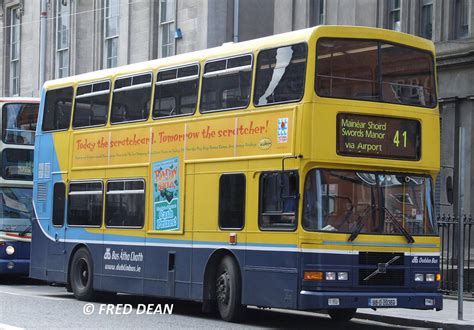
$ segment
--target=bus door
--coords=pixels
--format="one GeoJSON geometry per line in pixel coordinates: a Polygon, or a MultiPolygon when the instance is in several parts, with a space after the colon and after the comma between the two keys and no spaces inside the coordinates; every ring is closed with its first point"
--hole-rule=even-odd
{"type": "Polygon", "coordinates": [[[272,171],[255,173],[254,180],[259,180],[252,185],[253,189],[250,193],[254,196],[249,202],[248,210],[258,210],[258,219],[249,223],[247,234],[247,247],[245,260],[243,288],[243,304],[247,304],[285,308],[296,308],[298,292],[297,288],[298,280],[298,257],[297,250],[298,236],[297,231],[298,179],[298,171],[272,171]],[[256,286],[260,290],[255,290],[256,286]]]}
{"type": "Polygon", "coordinates": [[[65,261],[65,245],[66,231],[65,220],[66,198],[66,183],[62,181],[61,174],[57,174],[53,173],[52,176],[53,191],[51,220],[48,225],[51,236],[49,240],[48,249],[47,266],[48,272],[47,277],[49,281],[66,281],[65,276],[66,272],[65,265],[67,264],[65,261]]]}

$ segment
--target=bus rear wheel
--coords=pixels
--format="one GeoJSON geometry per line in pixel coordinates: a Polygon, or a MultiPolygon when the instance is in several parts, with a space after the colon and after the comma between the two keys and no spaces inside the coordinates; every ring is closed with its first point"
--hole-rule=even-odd
{"type": "Polygon", "coordinates": [[[350,320],[354,317],[355,314],[357,309],[355,308],[349,308],[347,309],[329,309],[328,312],[332,320],[340,322],[346,322],[350,320]]]}
{"type": "Polygon", "coordinates": [[[71,274],[70,279],[71,287],[75,297],[79,300],[89,301],[95,299],[96,293],[93,289],[93,274],[92,259],[89,252],[86,248],[80,248],[74,255],[72,260],[71,269],[71,274]]]}
{"type": "Polygon", "coordinates": [[[239,269],[234,259],[230,256],[225,256],[222,260],[217,269],[216,280],[216,294],[218,311],[222,319],[229,322],[237,322],[243,319],[245,308],[241,303],[241,279],[239,269]]]}

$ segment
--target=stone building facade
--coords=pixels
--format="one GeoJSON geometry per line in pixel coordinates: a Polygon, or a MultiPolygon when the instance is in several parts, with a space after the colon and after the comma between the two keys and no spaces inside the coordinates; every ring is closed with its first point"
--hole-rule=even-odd
{"type": "MultiPolygon", "coordinates": [[[[474,140],[474,21],[474,1],[470,0],[45,0],[47,5],[46,80],[188,52],[220,45],[225,42],[246,40],[322,24],[341,25],[360,25],[393,29],[434,40],[437,51],[438,85],[442,123],[442,169],[436,196],[439,213],[453,212],[453,207],[447,204],[444,183],[447,176],[454,176],[456,182],[458,169],[462,165],[465,169],[465,208],[468,213],[474,202],[474,165],[471,144],[474,140]],[[459,137],[457,133],[461,125],[466,128],[465,163],[459,165],[459,137]]],[[[0,96],[37,96],[40,89],[39,66],[41,0],[0,0],[0,96]]]]}

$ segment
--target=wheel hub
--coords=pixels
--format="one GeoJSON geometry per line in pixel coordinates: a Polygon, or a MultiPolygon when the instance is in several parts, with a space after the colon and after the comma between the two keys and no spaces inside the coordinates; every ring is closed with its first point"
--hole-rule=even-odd
{"type": "Polygon", "coordinates": [[[88,282],[88,270],[87,263],[83,260],[81,260],[80,273],[79,271],[80,277],[80,281],[83,286],[86,286],[88,282]]]}
{"type": "Polygon", "coordinates": [[[227,305],[229,301],[230,297],[229,293],[230,291],[230,283],[229,276],[226,272],[222,274],[217,278],[216,288],[217,296],[219,303],[227,305]]]}

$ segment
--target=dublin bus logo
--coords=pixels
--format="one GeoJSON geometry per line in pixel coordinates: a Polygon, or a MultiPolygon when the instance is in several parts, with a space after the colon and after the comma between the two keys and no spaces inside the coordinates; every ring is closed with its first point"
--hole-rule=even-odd
{"type": "Polygon", "coordinates": [[[106,248],[106,250],[104,254],[104,260],[109,260],[111,259],[111,255],[110,248],[106,248]]]}

